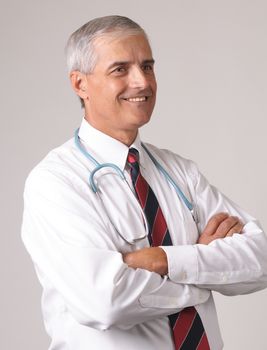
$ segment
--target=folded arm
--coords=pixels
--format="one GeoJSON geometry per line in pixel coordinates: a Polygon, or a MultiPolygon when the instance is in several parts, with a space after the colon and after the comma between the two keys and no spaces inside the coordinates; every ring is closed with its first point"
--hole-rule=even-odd
{"type": "MultiPolygon", "coordinates": [[[[130,267],[135,268],[139,268],[144,269],[155,272],[163,276],[168,274],[168,262],[167,255],[164,248],[158,247],[151,247],[124,254],[123,257],[124,262],[130,267]]],[[[197,243],[206,245],[217,239],[221,238],[230,237],[235,233],[241,233],[244,225],[237,216],[230,216],[226,213],[218,213],[213,216],[209,221],[207,225],[202,233],[199,238],[197,243]]]]}
{"type": "Polygon", "coordinates": [[[199,223],[198,227],[200,234],[198,240],[195,244],[150,248],[143,251],[124,256],[124,260],[132,267],[144,268],[164,275],[168,273],[169,278],[176,283],[193,284],[201,288],[207,288],[228,295],[235,295],[253,292],[267,287],[267,238],[256,220],[243,211],[234,203],[209,184],[205,178],[195,168],[195,176],[192,182],[190,191],[198,210],[199,223]],[[223,217],[224,213],[229,213],[229,217],[223,217]]]}
{"type": "MultiPolygon", "coordinates": [[[[80,323],[98,329],[107,329],[114,326],[121,328],[130,328],[136,324],[173,313],[187,306],[205,302],[209,298],[210,292],[193,286],[173,282],[155,273],[141,269],[135,270],[129,267],[123,262],[121,254],[117,251],[120,239],[112,229],[112,225],[102,220],[100,210],[91,198],[92,194],[85,183],[79,194],[78,186],[74,188],[67,175],[66,180],[47,171],[35,171],[28,179],[25,190],[25,209],[24,213],[22,235],[25,246],[30,254],[37,269],[40,273],[39,278],[43,275],[53,288],[54,292],[60,295],[76,320],[80,323]]],[[[45,282],[41,279],[41,283],[46,287],[45,282]]]]}

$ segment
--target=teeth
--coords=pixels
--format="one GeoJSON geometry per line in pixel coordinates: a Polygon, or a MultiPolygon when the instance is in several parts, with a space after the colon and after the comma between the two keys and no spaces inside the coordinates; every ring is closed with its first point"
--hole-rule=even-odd
{"type": "Polygon", "coordinates": [[[132,102],[141,102],[146,101],[146,97],[144,96],[145,97],[140,97],[128,98],[127,101],[132,102]]]}

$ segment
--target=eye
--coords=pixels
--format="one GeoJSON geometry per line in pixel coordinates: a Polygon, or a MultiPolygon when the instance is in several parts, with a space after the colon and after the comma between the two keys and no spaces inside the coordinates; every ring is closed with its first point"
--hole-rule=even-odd
{"type": "Polygon", "coordinates": [[[143,65],[142,69],[147,72],[151,72],[149,71],[153,72],[153,65],[149,64],[144,64],[146,65],[143,65]]]}
{"type": "Polygon", "coordinates": [[[127,71],[126,67],[122,66],[117,67],[116,70],[115,68],[113,72],[116,73],[121,74],[126,72],[127,71]]]}

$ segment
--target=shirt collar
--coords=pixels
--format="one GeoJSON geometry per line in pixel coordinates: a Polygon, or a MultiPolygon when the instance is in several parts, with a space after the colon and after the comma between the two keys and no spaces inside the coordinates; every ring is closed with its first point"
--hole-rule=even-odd
{"type": "MultiPolygon", "coordinates": [[[[116,165],[123,171],[125,168],[129,147],[121,142],[98,130],[88,123],[88,121],[83,118],[79,131],[79,137],[83,143],[83,147],[100,163],[112,163],[116,165]]],[[[139,134],[138,132],[136,139],[130,147],[134,147],[138,150],[140,157],[140,164],[144,166],[143,155],[143,148],[142,148],[139,134]]]]}

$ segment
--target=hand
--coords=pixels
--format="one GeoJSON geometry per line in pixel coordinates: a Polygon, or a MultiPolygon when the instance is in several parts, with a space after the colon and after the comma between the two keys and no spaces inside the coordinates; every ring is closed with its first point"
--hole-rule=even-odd
{"type": "Polygon", "coordinates": [[[223,238],[228,236],[232,236],[235,233],[240,233],[245,225],[240,221],[238,217],[234,216],[230,216],[229,214],[225,213],[218,213],[211,217],[199,238],[197,243],[204,244],[208,244],[214,240],[219,238],[223,238]]]}
{"type": "MultiPolygon", "coordinates": [[[[123,254],[123,261],[130,267],[135,269],[138,268],[145,269],[152,272],[155,272],[163,276],[164,275],[168,274],[168,264],[167,257],[165,252],[162,248],[158,247],[151,247],[149,248],[145,248],[129,253],[123,254]]],[[[241,233],[244,225],[237,217],[228,215],[227,213],[218,213],[213,216],[208,222],[203,232],[199,238],[197,243],[204,244],[208,244],[214,240],[219,238],[223,238],[227,236],[231,236],[235,233],[241,233]]]]}
{"type": "Polygon", "coordinates": [[[155,272],[163,276],[168,273],[168,266],[167,257],[165,252],[162,248],[158,247],[152,247],[148,248],[144,248],[130,253],[123,254],[123,261],[130,267],[135,269],[138,268],[145,269],[152,272],[155,272]]]}

